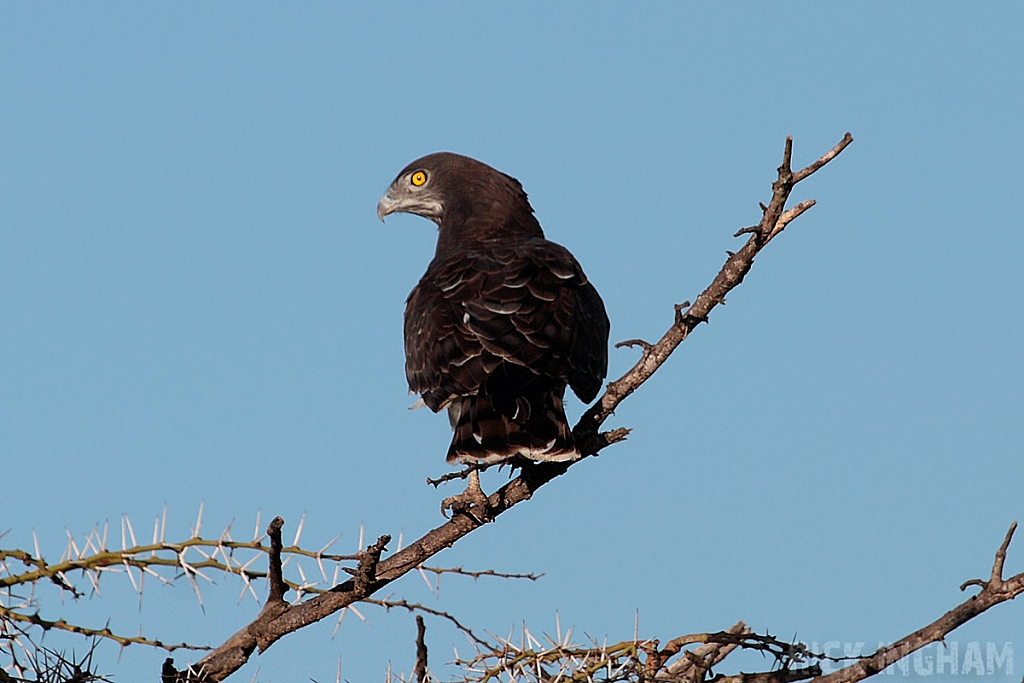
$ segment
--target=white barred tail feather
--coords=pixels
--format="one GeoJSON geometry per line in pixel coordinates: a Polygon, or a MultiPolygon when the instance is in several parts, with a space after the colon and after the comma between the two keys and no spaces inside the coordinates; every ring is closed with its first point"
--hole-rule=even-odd
{"type": "Polygon", "coordinates": [[[496,409],[486,396],[475,394],[454,399],[447,407],[454,434],[447,455],[447,463],[492,463],[505,461],[518,455],[536,461],[568,461],[579,457],[570,426],[565,415],[562,400],[563,385],[560,389],[517,397],[515,415],[507,415],[496,409]]]}

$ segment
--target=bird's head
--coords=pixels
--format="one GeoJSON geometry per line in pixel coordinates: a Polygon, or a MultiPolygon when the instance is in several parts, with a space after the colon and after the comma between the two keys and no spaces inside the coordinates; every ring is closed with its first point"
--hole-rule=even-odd
{"type": "Polygon", "coordinates": [[[439,224],[443,216],[447,197],[445,171],[447,166],[445,157],[456,156],[448,153],[436,153],[421,158],[411,163],[400,172],[378,203],[377,214],[382,222],[388,214],[399,212],[412,213],[429,219],[439,224]]]}
{"type": "Polygon", "coordinates": [[[494,237],[500,232],[540,234],[540,229],[521,185],[517,180],[475,159],[448,152],[437,152],[413,161],[400,172],[378,203],[377,213],[382,222],[386,215],[397,212],[412,213],[432,220],[444,231],[473,234],[478,237],[494,237]]]}

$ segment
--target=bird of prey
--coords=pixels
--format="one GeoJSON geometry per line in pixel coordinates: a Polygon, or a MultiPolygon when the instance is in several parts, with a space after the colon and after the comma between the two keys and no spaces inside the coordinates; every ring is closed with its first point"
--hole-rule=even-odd
{"type": "Polygon", "coordinates": [[[449,463],[500,463],[520,456],[533,461],[564,461],[580,457],[562,405],[567,383],[585,404],[595,399],[607,372],[609,322],[601,298],[568,249],[547,240],[519,181],[473,158],[440,151],[412,162],[398,174],[377,206],[380,219],[393,212],[409,212],[432,220],[439,228],[435,257],[407,299],[404,322],[407,384],[434,413],[447,408],[454,435],[446,457],[449,463]]]}

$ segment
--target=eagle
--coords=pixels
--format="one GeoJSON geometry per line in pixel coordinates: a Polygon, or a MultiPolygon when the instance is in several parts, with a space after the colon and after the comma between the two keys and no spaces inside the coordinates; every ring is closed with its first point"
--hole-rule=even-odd
{"type": "Polygon", "coordinates": [[[441,151],[413,161],[399,173],[377,205],[378,218],[401,211],[428,218],[439,227],[434,259],[407,299],[404,317],[405,369],[409,387],[434,413],[446,408],[454,434],[447,455],[447,463],[494,464],[522,457],[532,461],[566,461],[580,457],[562,403],[567,384],[584,403],[590,403],[601,389],[607,371],[609,322],[601,297],[567,248],[547,240],[519,181],[473,158],[441,151]]]}

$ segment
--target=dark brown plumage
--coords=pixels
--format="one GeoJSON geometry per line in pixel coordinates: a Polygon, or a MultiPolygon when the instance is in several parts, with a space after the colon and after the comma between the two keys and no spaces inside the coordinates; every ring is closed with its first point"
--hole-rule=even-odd
{"type": "Polygon", "coordinates": [[[407,300],[405,315],[406,376],[410,387],[433,412],[447,407],[454,434],[447,462],[498,462],[520,455],[533,460],[568,460],[579,456],[561,403],[567,383],[585,403],[594,400],[606,376],[609,323],[600,297],[568,249],[546,240],[519,181],[473,159],[443,151],[417,159],[400,172],[378,205],[379,217],[404,210],[433,220],[439,227],[436,255],[407,300]]]}

